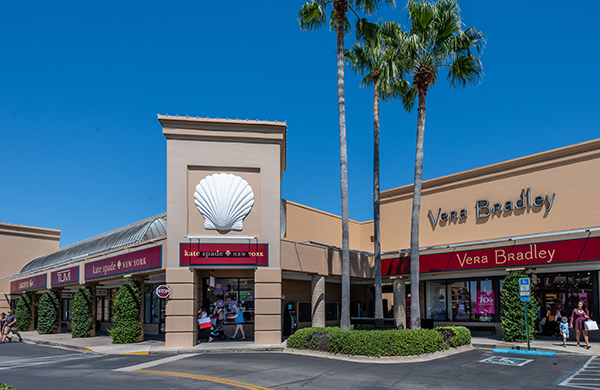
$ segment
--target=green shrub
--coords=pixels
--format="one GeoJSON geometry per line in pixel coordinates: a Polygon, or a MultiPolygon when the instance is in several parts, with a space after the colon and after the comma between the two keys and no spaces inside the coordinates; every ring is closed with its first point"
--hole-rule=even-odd
{"type": "Polygon", "coordinates": [[[39,334],[47,334],[53,332],[56,328],[58,324],[59,310],[59,300],[58,293],[54,290],[50,290],[43,294],[39,302],[39,306],[37,326],[37,330],[39,334]]]}
{"type": "Polygon", "coordinates": [[[19,299],[15,310],[15,314],[17,317],[17,321],[16,325],[18,331],[26,331],[30,330],[32,317],[31,316],[31,299],[27,293],[23,293],[19,299]]]}
{"type": "Polygon", "coordinates": [[[0,390],[16,390],[15,388],[9,385],[1,384],[0,385],[0,390]]]}
{"type": "MultiPolygon", "coordinates": [[[[519,278],[529,277],[522,271],[510,272],[504,280],[501,292],[501,320],[503,332],[503,340],[510,342],[522,342],[527,340],[525,318],[525,302],[520,300],[520,293],[519,278]]],[[[534,340],[535,320],[537,317],[539,301],[532,297],[528,305],[529,333],[530,340],[534,340]]]]}
{"type": "Polygon", "coordinates": [[[434,329],[441,334],[444,341],[447,345],[455,348],[464,345],[469,345],[471,342],[471,334],[468,328],[461,326],[447,326],[443,327],[438,327],[434,329]]]}
{"type": "Polygon", "coordinates": [[[374,356],[378,357],[385,356],[404,356],[425,354],[443,350],[448,348],[439,332],[427,329],[413,330],[345,330],[330,327],[328,328],[305,328],[297,331],[287,339],[287,347],[295,349],[306,349],[351,355],[374,356]]]}
{"type": "Polygon", "coordinates": [[[73,296],[73,315],[71,323],[72,334],[72,338],[88,337],[94,328],[93,305],[93,296],[91,291],[88,287],[84,286],[77,290],[73,296]]]}
{"type": "Polygon", "coordinates": [[[142,295],[139,287],[134,281],[129,281],[119,288],[114,299],[114,305],[113,328],[108,332],[112,339],[112,342],[116,344],[137,342],[142,333],[142,325],[139,318],[140,312],[142,295]]]}

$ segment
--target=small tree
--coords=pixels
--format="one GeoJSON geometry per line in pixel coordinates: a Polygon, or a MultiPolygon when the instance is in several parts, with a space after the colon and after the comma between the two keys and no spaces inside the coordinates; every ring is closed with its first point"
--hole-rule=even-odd
{"type": "Polygon", "coordinates": [[[58,325],[59,311],[59,302],[58,293],[53,290],[48,290],[41,298],[39,302],[39,310],[37,326],[37,330],[39,334],[47,334],[53,332],[58,325]]]}
{"type": "Polygon", "coordinates": [[[73,315],[71,324],[72,334],[72,338],[88,337],[91,333],[94,327],[93,306],[93,298],[91,290],[87,287],[83,285],[73,296],[73,315]]]}
{"type": "MultiPolygon", "coordinates": [[[[519,279],[529,277],[522,271],[510,272],[504,280],[501,292],[501,320],[503,331],[503,340],[511,342],[522,342],[527,340],[525,317],[525,302],[520,300],[520,294],[519,279]]],[[[528,304],[529,334],[530,339],[533,340],[535,320],[539,311],[539,303],[537,299],[532,297],[531,301],[528,304]]]]}
{"type": "Polygon", "coordinates": [[[31,327],[31,299],[27,293],[23,293],[19,299],[16,308],[15,313],[17,317],[17,322],[16,324],[18,331],[28,331],[31,327]]]}
{"type": "Polygon", "coordinates": [[[130,281],[119,288],[115,296],[114,305],[113,328],[108,332],[114,344],[137,342],[142,333],[142,326],[139,318],[141,306],[142,293],[139,287],[134,281],[130,281]]]}

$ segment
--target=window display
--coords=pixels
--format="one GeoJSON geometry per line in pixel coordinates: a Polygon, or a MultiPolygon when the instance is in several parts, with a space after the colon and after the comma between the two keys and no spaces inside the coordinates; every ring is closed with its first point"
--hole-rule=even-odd
{"type": "Polygon", "coordinates": [[[489,278],[481,278],[483,279],[447,281],[426,281],[426,318],[441,321],[447,320],[452,321],[464,321],[491,322],[495,321],[496,309],[496,295],[493,286],[493,280],[489,278]]]}
{"type": "Polygon", "coordinates": [[[446,282],[428,281],[426,285],[427,291],[426,307],[427,319],[440,320],[448,320],[447,311],[447,301],[446,282]]]}
{"type": "Polygon", "coordinates": [[[206,297],[208,301],[209,309],[213,316],[216,316],[218,320],[224,320],[225,323],[235,323],[235,319],[228,318],[236,314],[236,306],[241,306],[241,310],[246,323],[254,321],[254,279],[250,278],[217,278],[213,287],[209,287],[208,278],[206,283],[207,289],[206,297]]]}

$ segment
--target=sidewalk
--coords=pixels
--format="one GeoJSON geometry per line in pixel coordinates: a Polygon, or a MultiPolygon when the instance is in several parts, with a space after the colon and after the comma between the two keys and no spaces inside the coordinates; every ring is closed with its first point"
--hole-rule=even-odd
{"type": "MultiPolygon", "coordinates": [[[[98,336],[87,338],[71,338],[71,333],[66,333],[43,335],[38,334],[36,330],[27,332],[21,332],[25,343],[37,344],[105,354],[173,354],[196,353],[225,353],[248,352],[283,351],[285,347],[285,342],[277,345],[261,346],[254,345],[254,340],[216,340],[211,343],[204,341],[192,348],[165,348],[165,342],[160,340],[149,340],[142,342],[130,344],[113,344],[110,336],[98,336]]],[[[562,347],[562,339],[554,339],[543,336],[530,342],[531,350],[592,356],[600,355],[600,340],[590,340],[591,349],[577,348],[574,339],[567,342],[567,348],[562,347]]],[[[494,348],[527,350],[527,343],[505,342],[498,336],[477,336],[472,336],[472,345],[476,348],[492,349],[494,348]]],[[[582,337],[581,343],[585,345],[582,337]]],[[[13,337],[13,342],[17,341],[13,337]]]]}
{"type": "MultiPolygon", "coordinates": [[[[566,348],[562,346],[562,339],[552,338],[545,336],[539,336],[534,340],[530,341],[530,346],[531,350],[540,351],[547,351],[564,354],[572,354],[592,356],[596,356],[600,355],[600,340],[590,340],[591,347],[589,350],[580,347],[576,347],[576,342],[573,336],[568,340],[566,348]]],[[[503,342],[500,336],[480,336],[476,335],[472,337],[472,345],[476,348],[484,348],[491,349],[495,348],[504,349],[512,349],[527,350],[527,343],[509,342],[503,342]]],[[[585,342],[582,335],[580,342],[585,347],[585,342]]]]}
{"type": "MultiPolygon", "coordinates": [[[[112,339],[108,336],[104,335],[86,338],[71,338],[71,333],[65,333],[41,335],[36,331],[29,331],[27,332],[20,332],[25,343],[38,344],[91,352],[107,354],[173,354],[196,353],[223,353],[246,352],[283,351],[285,343],[277,345],[259,346],[255,345],[253,340],[220,340],[216,340],[211,343],[204,341],[202,343],[190,348],[165,348],[165,342],[160,340],[151,340],[130,344],[112,344],[112,339]]],[[[14,337],[12,343],[18,340],[14,337]]]]}

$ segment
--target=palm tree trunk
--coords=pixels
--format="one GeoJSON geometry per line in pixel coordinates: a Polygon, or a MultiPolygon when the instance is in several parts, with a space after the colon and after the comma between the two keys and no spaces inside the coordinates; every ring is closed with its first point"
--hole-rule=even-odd
{"type": "Polygon", "coordinates": [[[383,318],[382,289],[381,263],[380,232],[380,158],[379,154],[380,150],[379,130],[380,126],[379,116],[379,106],[380,94],[377,86],[375,83],[373,103],[374,131],[374,152],[373,175],[373,196],[374,218],[374,273],[375,295],[375,318],[383,318]]]}
{"type": "Polygon", "coordinates": [[[411,284],[411,329],[421,329],[420,312],[419,281],[419,274],[420,270],[419,263],[419,228],[421,201],[422,173],[423,165],[423,152],[426,106],[426,92],[419,91],[418,100],[418,118],[415,169],[413,199],[411,225],[410,254],[411,284]]]}
{"type": "Polygon", "coordinates": [[[340,328],[350,330],[350,287],[349,254],[349,227],[348,194],[347,156],[346,135],[345,107],[344,84],[344,28],[345,14],[347,5],[345,0],[335,0],[334,5],[337,18],[337,77],[339,124],[340,154],[341,181],[342,221],[342,302],[340,328]]]}

